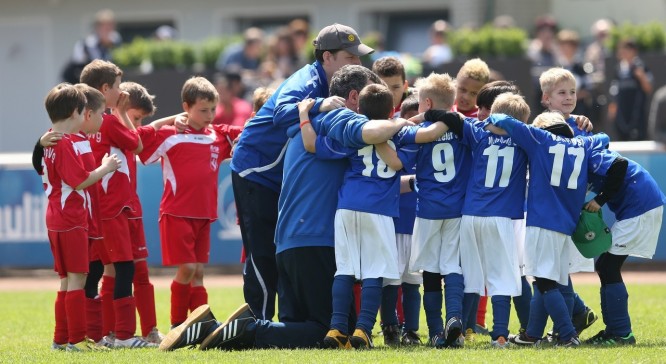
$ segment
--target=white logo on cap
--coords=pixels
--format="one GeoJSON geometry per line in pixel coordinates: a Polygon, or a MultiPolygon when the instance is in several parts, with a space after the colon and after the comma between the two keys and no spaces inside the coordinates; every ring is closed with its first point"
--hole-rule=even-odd
{"type": "Polygon", "coordinates": [[[590,231],[585,234],[585,238],[589,241],[594,240],[596,236],[595,232],[591,231],[590,231]]]}

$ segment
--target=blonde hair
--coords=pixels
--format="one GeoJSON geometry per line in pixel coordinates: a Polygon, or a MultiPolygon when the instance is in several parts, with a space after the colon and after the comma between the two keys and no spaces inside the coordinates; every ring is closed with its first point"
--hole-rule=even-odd
{"type": "Polygon", "coordinates": [[[419,79],[415,82],[415,86],[418,91],[419,97],[430,98],[433,102],[433,108],[442,109],[450,109],[453,105],[456,93],[453,79],[447,74],[438,74],[433,72],[428,77],[419,79]]]}
{"type": "Polygon", "coordinates": [[[555,67],[543,72],[539,78],[540,87],[543,94],[548,94],[553,91],[553,90],[557,84],[565,81],[572,82],[575,86],[576,82],[574,75],[569,71],[563,68],[559,67],[555,67]]]}
{"type": "Polygon", "coordinates": [[[484,61],[479,58],[475,58],[469,60],[465,62],[457,74],[456,78],[467,77],[474,80],[484,83],[488,83],[490,78],[490,70],[488,66],[484,61]]]}
{"type": "Polygon", "coordinates": [[[268,100],[272,95],[274,93],[274,89],[267,87],[258,87],[253,93],[253,112],[258,112],[261,108],[268,100]]]}
{"type": "Polygon", "coordinates": [[[559,112],[544,112],[538,115],[537,115],[532,124],[535,127],[539,128],[544,129],[553,125],[562,124],[568,125],[565,120],[563,115],[559,112]]]}
{"type": "Polygon", "coordinates": [[[530,108],[522,96],[510,93],[504,93],[497,96],[492,105],[491,110],[491,114],[500,113],[511,116],[526,123],[530,114],[530,108]]]}

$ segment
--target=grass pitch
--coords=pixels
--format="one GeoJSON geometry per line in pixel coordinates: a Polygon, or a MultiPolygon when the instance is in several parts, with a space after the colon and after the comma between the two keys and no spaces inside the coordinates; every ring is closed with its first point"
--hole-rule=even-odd
{"type": "MultiPolygon", "coordinates": [[[[70,353],[51,350],[53,323],[53,304],[56,291],[18,292],[0,291],[0,363],[83,363],[87,364],[118,363],[219,363],[223,362],[246,363],[252,362],[271,363],[433,363],[437,362],[498,363],[614,363],[618,362],[661,363],[666,362],[666,283],[660,284],[629,284],[629,304],[633,328],[638,344],[633,347],[600,348],[583,346],[575,349],[553,348],[513,348],[506,350],[491,349],[489,337],[477,335],[475,343],[466,343],[464,350],[437,350],[427,347],[392,349],[384,347],[381,336],[375,336],[376,349],[364,352],[315,350],[253,350],[237,352],[202,351],[182,349],[172,352],[162,352],[152,349],[118,350],[100,353],[70,353]]],[[[224,318],[242,302],[242,288],[209,288],[209,304],[218,318],[224,318]]],[[[163,332],[168,332],[169,289],[156,289],[156,296],[159,328],[163,332]]],[[[600,314],[598,291],[598,286],[578,284],[576,290],[591,308],[600,314]]],[[[604,328],[601,319],[581,335],[584,340],[604,328]]],[[[420,330],[424,343],[426,332],[425,317],[422,311],[420,330]]],[[[513,311],[510,328],[514,333],[518,328],[518,321],[513,311]]],[[[492,323],[490,304],[488,322],[492,323]]],[[[379,332],[378,324],[374,331],[379,332]]]]}

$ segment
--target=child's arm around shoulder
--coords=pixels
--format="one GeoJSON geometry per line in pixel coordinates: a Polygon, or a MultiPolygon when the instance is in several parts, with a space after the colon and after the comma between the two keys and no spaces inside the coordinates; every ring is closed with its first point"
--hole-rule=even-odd
{"type": "Polygon", "coordinates": [[[100,166],[89,174],[87,179],[77,186],[75,188],[77,191],[88,187],[92,185],[98,181],[107,174],[119,169],[122,163],[118,157],[114,154],[110,156],[106,153],[103,158],[100,166]]]}
{"type": "Polygon", "coordinates": [[[403,164],[398,156],[397,151],[390,147],[387,141],[374,146],[379,156],[389,167],[395,171],[399,171],[399,170],[403,169],[403,164]]]}
{"type": "Polygon", "coordinates": [[[306,99],[298,103],[300,126],[302,139],[305,150],[311,153],[316,153],[316,147],[315,147],[317,136],[313,128],[309,119],[309,113],[314,105],[315,101],[314,99],[306,99]]]}
{"type": "MultiPolygon", "coordinates": [[[[132,132],[136,133],[136,129],[127,114],[127,110],[129,109],[130,105],[129,97],[129,93],[125,91],[122,91],[119,96],[117,107],[113,109],[114,115],[123,123],[126,128],[132,132]]],[[[139,154],[143,149],[142,139],[138,136],[138,143],[136,149],[132,150],[134,154],[139,154]]]]}

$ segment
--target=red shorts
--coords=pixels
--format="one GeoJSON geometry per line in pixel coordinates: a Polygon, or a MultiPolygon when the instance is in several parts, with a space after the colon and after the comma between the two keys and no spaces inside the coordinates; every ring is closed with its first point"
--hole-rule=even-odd
{"type": "Polygon", "coordinates": [[[128,221],[131,242],[132,244],[133,260],[148,258],[148,253],[145,236],[143,223],[141,218],[129,218],[128,221]]]}
{"type": "Polygon", "coordinates": [[[63,232],[48,231],[48,236],[52,253],[54,258],[54,270],[58,273],[61,278],[67,277],[67,273],[87,273],[89,264],[88,247],[88,235],[86,230],[82,228],[77,228],[63,232]]]}
{"type": "Polygon", "coordinates": [[[104,246],[111,262],[115,262],[132,261],[133,259],[131,239],[127,214],[123,212],[112,219],[102,219],[102,224],[104,239],[104,246]]]}
{"type": "Polygon", "coordinates": [[[210,251],[210,228],[211,220],[207,219],[198,219],[179,217],[165,214],[161,216],[159,223],[161,239],[162,259],[163,265],[170,266],[191,263],[208,263],[210,251]]]}
{"type": "Polygon", "coordinates": [[[90,261],[92,262],[97,260],[101,261],[103,265],[107,265],[112,263],[109,257],[104,244],[104,239],[90,239],[89,251],[90,261]]]}

